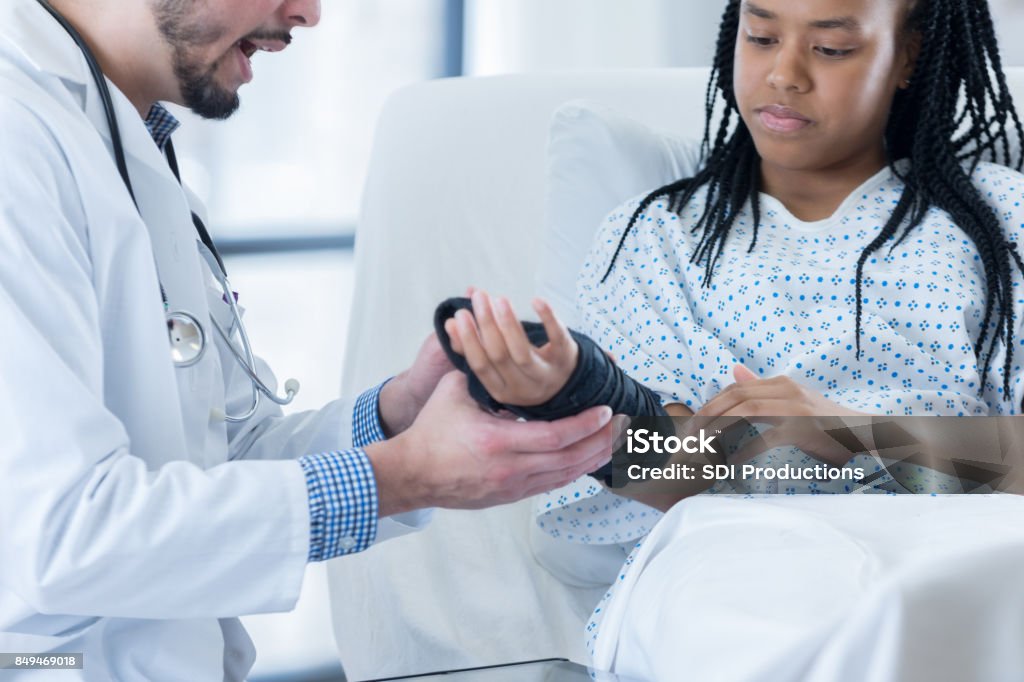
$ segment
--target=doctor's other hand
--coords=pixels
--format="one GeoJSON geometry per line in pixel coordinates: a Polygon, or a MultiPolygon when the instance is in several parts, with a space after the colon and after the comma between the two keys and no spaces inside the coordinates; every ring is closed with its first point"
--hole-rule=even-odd
{"type": "Polygon", "coordinates": [[[528,338],[509,301],[504,298],[490,296],[484,291],[474,290],[471,295],[473,311],[461,310],[445,323],[445,330],[451,339],[452,349],[464,356],[476,376],[494,399],[507,405],[524,406],[541,405],[555,396],[567,383],[578,363],[579,347],[563,323],[558,319],[548,303],[541,299],[534,299],[533,306],[541,321],[548,338],[548,342],[539,347],[533,345],[528,338]]]}
{"type": "Polygon", "coordinates": [[[387,383],[382,390],[379,399],[379,411],[382,426],[387,437],[393,437],[403,432],[412,424],[443,376],[454,369],[444,352],[435,334],[431,333],[422,344],[413,365],[387,383]]]}
{"type": "Polygon", "coordinates": [[[468,394],[466,377],[458,371],[445,375],[411,427],[396,438],[369,446],[365,450],[371,461],[378,484],[381,517],[425,507],[476,509],[509,503],[564,485],[587,473],[598,469],[610,460],[613,437],[610,408],[604,407],[592,408],[572,417],[550,422],[519,422],[495,416],[481,409],[468,394]]]}

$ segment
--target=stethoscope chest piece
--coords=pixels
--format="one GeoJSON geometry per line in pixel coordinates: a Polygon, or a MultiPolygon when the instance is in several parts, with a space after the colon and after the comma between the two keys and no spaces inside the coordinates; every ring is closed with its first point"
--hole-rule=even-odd
{"type": "Polygon", "coordinates": [[[167,314],[167,325],[172,358],[176,367],[182,368],[192,366],[199,362],[205,352],[207,339],[203,328],[195,317],[185,312],[173,312],[167,314]]]}
{"type": "MultiPolygon", "coordinates": [[[[192,220],[200,239],[197,243],[212,272],[224,291],[224,300],[230,307],[234,325],[226,332],[211,314],[210,321],[213,328],[252,383],[252,401],[249,409],[239,416],[220,414],[224,421],[237,423],[247,420],[256,413],[260,403],[260,396],[264,395],[278,405],[289,405],[299,389],[298,381],[290,379],[285,384],[286,397],[280,397],[257,375],[255,358],[221,258],[202,220],[193,212],[192,220]],[[233,344],[229,332],[236,328],[242,344],[241,353],[233,344]]],[[[47,0],[37,0],[70,35],[82,52],[98,89],[110,132],[116,166],[130,196],[135,202],[135,195],[129,174],[119,127],[110,92],[98,61],[81,35],[47,0]]],[[[202,359],[209,341],[202,325],[196,317],[186,312],[178,311],[165,314],[172,360],[177,368],[191,367],[202,359]]],[[[168,140],[165,150],[169,166],[174,176],[180,180],[173,144],[168,140]]],[[[160,287],[166,312],[167,297],[160,287]]]]}

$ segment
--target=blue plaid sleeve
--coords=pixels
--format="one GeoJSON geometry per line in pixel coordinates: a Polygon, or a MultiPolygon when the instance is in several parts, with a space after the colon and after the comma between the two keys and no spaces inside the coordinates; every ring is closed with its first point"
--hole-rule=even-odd
{"type": "Polygon", "coordinates": [[[364,451],[359,449],[325,453],[299,458],[305,474],[309,497],[310,517],[310,547],[308,560],[312,562],[323,561],[347,554],[360,552],[368,548],[375,540],[379,510],[377,489],[372,466],[364,451]]]}
{"type": "Polygon", "coordinates": [[[306,476],[306,485],[309,495],[309,561],[326,561],[345,554],[354,554],[370,547],[377,536],[377,521],[380,509],[377,497],[377,483],[370,460],[362,449],[368,445],[385,439],[380,417],[380,398],[385,382],[359,396],[352,411],[352,450],[308,456],[298,459],[306,476]]]}
{"type": "Polygon", "coordinates": [[[372,466],[362,448],[385,439],[379,416],[379,397],[385,383],[363,393],[356,401],[352,414],[353,449],[304,457],[299,459],[305,474],[309,497],[310,517],[310,547],[308,560],[312,563],[366,550],[375,540],[379,509],[377,489],[372,466]]]}
{"type": "Polygon", "coordinates": [[[382,389],[388,382],[386,381],[376,387],[365,392],[357,399],[353,411],[352,423],[353,445],[357,448],[363,448],[369,445],[386,439],[380,420],[379,411],[379,400],[382,389]]]}

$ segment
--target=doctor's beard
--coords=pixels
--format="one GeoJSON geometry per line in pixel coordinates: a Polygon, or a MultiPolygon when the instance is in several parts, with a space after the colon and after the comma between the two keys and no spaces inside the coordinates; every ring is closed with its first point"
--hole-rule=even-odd
{"type": "Polygon", "coordinates": [[[153,10],[159,31],[172,50],[173,68],[186,107],[201,117],[209,119],[227,119],[238,109],[240,102],[237,92],[224,88],[216,82],[215,74],[222,61],[231,55],[224,55],[212,64],[206,65],[194,56],[202,46],[220,41],[226,32],[222,27],[209,25],[203,22],[198,11],[199,2],[195,0],[153,0],[153,10]]]}
{"type": "Polygon", "coordinates": [[[227,119],[239,108],[240,99],[237,93],[222,87],[216,82],[214,75],[222,60],[218,60],[204,72],[196,65],[183,60],[179,60],[176,55],[174,66],[175,75],[178,79],[184,102],[189,109],[201,117],[209,119],[227,119]]]}

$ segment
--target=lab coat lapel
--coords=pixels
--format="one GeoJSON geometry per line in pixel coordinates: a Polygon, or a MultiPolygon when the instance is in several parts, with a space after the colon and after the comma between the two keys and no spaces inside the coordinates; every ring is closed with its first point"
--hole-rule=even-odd
{"type": "Polygon", "coordinates": [[[13,46],[26,62],[45,74],[49,73],[69,82],[84,85],[89,75],[84,57],[67,33],[36,0],[14,0],[0,4],[0,36],[13,46]]]}
{"type": "MultiPolygon", "coordinates": [[[[204,452],[204,464],[213,465],[222,457],[215,452],[223,449],[206,443],[211,436],[211,409],[223,409],[224,397],[223,377],[218,356],[213,347],[215,340],[209,321],[208,285],[211,281],[209,272],[197,248],[198,237],[191,216],[191,209],[185,192],[171,171],[164,156],[160,153],[138,113],[122,93],[112,88],[112,96],[120,125],[126,160],[138,207],[149,233],[159,277],[167,298],[169,310],[190,312],[205,326],[210,347],[197,365],[176,371],[190,452],[195,456],[204,452]]],[[[86,113],[110,143],[109,129],[96,120],[103,117],[102,107],[92,88],[86,106],[86,113]]]]}
{"type": "MultiPolygon", "coordinates": [[[[139,114],[124,95],[108,79],[107,83],[110,90],[128,163],[129,173],[141,214],[150,233],[162,283],[170,295],[173,288],[178,306],[193,305],[196,313],[205,313],[206,306],[201,283],[205,283],[194,244],[196,237],[187,198],[149,134],[139,114]]],[[[66,31],[34,0],[16,0],[0,5],[0,36],[16,49],[27,62],[42,72],[56,76],[83,96],[81,104],[87,117],[105,142],[113,163],[113,145],[101,98],[83,55],[66,31]]]]}
{"type": "MultiPolygon", "coordinates": [[[[187,198],[149,134],[139,114],[124,95],[107,79],[119,125],[131,180],[142,215],[151,236],[162,282],[169,289],[173,279],[192,286],[174,286],[176,295],[184,298],[179,302],[193,304],[204,300],[199,283],[203,283],[198,253],[194,247],[196,237],[187,198]],[[177,275],[174,264],[179,264],[184,271],[177,275]],[[185,245],[191,248],[186,255],[185,245]]],[[[15,0],[0,6],[0,37],[13,46],[27,62],[42,72],[56,76],[82,95],[84,112],[107,146],[113,163],[113,146],[101,99],[84,57],[67,32],[34,0],[15,0]]],[[[204,303],[196,312],[206,312],[204,303]]]]}
{"type": "MultiPolygon", "coordinates": [[[[158,275],[166,297],[169,310],[190,312],[206,328],[209,347],[199,364],[175,370],[190,459],[210,467],[226,458],[226,441],[223,424],[210,423],[213,410],[223,410],[224,398],[223,375],[218,354],[213,347],[216,342],[209,324],[209,305],[207,295],[210,274],[197,249],[197,237],[186,195],[149,133],[139,113],[127,98],[107,80],[118,121],[129,174],[138,208],[149,234],[158,275]]],[[[113,160],[112,138],[97,87],[91,82],[86,84],[85,113],[104,140],[113,160]]]]}
{"type": "MultiPolygon", "coordinates": [[[[108,80],[136,200],[152,244],[154,261],[171,310],[188,311],[208,327],[209,311],[207,292],[211,276],[196,247],[197,239],[186,194],[177,181],[152,139],[139,114],[124,95],[108,80]]],[[[67,32],[34,0],[13,0],[0,3],[0,38],[19,52],[26,62],[44,74],[56,76],[52,87],[62,87],[75,96],[84,113],[103,140],[113,164],[113,146],[101,99],[84,57],[67,32]]],[[[213,339],[201,362],[192,367],[175,370],[188,450],[183,456],[209,466],[226,459],[226,432],[223,423],[211,423],[211,410],[224,408],[223,374],[213,339]]]]}

